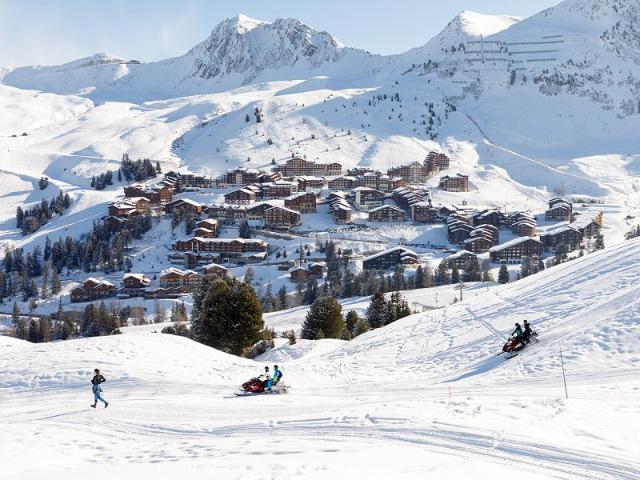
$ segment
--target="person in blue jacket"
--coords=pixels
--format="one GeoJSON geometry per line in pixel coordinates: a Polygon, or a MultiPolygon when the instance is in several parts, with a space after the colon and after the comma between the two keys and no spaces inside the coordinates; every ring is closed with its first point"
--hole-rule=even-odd
{"type": "Polygon", "coordinates": [[[273,373],[272,384],[276,386],[282,377],[282,373],[278,366],[279,365],[274,365],[274,371],[273,373]]]}
{"type": "Polygon", "coordinates": [[[107,380],[101,374],[99,369],[94,369],[94,376],[91,381],[92,385],[92,390],[94,397],[94,403],[90,406],[95,409],[98,401],[99,400],[104,403],[106,409],[109,404],[106,400],[102,398],[102,389],[100,385],[107,380]]]}

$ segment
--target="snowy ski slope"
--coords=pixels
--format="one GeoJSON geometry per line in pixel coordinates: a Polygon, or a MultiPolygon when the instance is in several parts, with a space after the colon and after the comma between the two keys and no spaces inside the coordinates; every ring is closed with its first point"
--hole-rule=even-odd
{"type": "Polygon", "coordinates": [[[263,362],[279,361],[291,390],[289,394],[265,397],[237,398],[232,393],[239,383],[260,371],[264,363],[235,358],[182,338],[154,333],[160,326],[130,327],[123,335],[35,345],[0,337],[0,429],[3,433],[0,452],[4,478],[80,478],[87,476],[133,478],[138,476],[208,478],[215,474],[230,478],[389,478],[424,478],[426,473],[438,478],[485,478],[501,474],[529,478],[631,479],[639,476],[637,425],[640,415],[637,397],[640,386],[640,297],[636,280],[640,272],[640,241],[636,240],[579,259],[510,285],[495,288],[443,309],[417,314],[348,342],[322,340],[313,348],[300,342],[301,356],[283,363],[273,350],[263,362]],[[529,319],[540,334],[540,342],[508,362],[496,355],[514,321],[529,319]],[[105,396],[111,403],[108,409],[90,410],[89,375],[97,365],[107,377],[105,396]],[[565,399],[558,351],[562,345],[570,399],[565,399]]]}

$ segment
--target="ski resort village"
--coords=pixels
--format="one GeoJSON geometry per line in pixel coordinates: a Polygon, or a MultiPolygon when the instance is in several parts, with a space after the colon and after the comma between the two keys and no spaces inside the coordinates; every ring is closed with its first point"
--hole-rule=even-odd
{"type": "MultiPolygon", "coordinates": [[[[636,0],[566,0],[499,16],[463,11],[404,53],[379,54],[341,44],[321,17],[313,27],[293,18],[258,20],[242,15],[218,20],[208,38],[186,51],[171,44],[172,58],[151,61],[100,53],[65,62],[32,60],[34,53],[49,55],[47,33],[33,33],[33,48],[0,52],[0,478],[9,480],[102,478],[355,479],[492,478],[505,475],[526,479],[640,479],[640,213],[640,3],[636,0]],[[7,63],[7,59],[24,51],[25,61],[7,63]]],[[[389,8],[385,37],[399,41],[393,8],[431,19],[426,7],[401,2],[389,8]]],[[[64,0],[46,8],[54,30],[66,28],[58,14],[73,10],[64,0]]],[[[26,9],[26,5],[6,7],[9,23],[33,22],[26,9]]],[[[213,18],[212,5],[186,2],[204,18],[213,18]]],[[[350,28],[375,31],[373,18],[360,17],[350,28]]],[[[111,5],[101,36],[121,14],[111,5]]],[[[313,20],[316,8],[298,4],[296,11],[313,20]]],[[[157,14],[171,21],[172,6],[159,4],[157,14]]],[[[99,33],[82,33],[89,47],[99,33]]],[[[353,10],[329,0],[329,8],[353,10]]],[[[80,21],[89,11],[69,14],[80,21]]]]}

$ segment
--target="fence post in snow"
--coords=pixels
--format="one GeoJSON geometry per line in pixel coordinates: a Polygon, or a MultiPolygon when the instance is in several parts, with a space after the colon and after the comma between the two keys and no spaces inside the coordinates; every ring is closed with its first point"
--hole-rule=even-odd
{"type": "Polygon", "coordinates": [[[568,399],[568,395],[566,379],[564,367],[562,350],[561,343],[559,344],[560,352],[561,367],[562,371],[563,379],[565,394],[566,399],[568,399]]]}

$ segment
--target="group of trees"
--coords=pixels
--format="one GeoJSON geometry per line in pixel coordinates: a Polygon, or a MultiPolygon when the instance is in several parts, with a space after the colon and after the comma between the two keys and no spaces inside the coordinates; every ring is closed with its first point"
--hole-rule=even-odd
{"type": "Polygon", "coordinates": [[[318,297],[312,304],[305,318],[301,332],[301,338],[313,340],[324,338],[340,338],[348,340],[357,336],[369,330],[381,327],[389,324],[412,313],[406,300],[398,291],[392,292],[388,300],[383,292],[378,291],[373,294],[365,317],[361,317],[354,311],[350,311],[344,319],[341,305],[334,297],[326,296],[318,297]]]}
{"type": "Polygon", "coordinates": [[[70,196],[66,193],[60,192],[57,196],[49,200],[42,199],[40,203],[26,210],[21,207],[17,207],[16,212],[16,224],[17,228],[21,229],[23,234],[26,235],[34,232],[47,223],[55,215],[62,215],[72,204],[70,196]]]}
{"type": "Polygon", "coordinates": [[[181,208],[177,208],[172,211],[171,227],[173,232],[180,223],[184,222],[184,231],[186,235],[190,235],[196,227],[197,219],[196,215],[192,211],[188,209],[181,208]]]}
{"type": "Polygon", "coordinates": [[[640,225],[637,225],[625,234],[625,238],[626,240],[630,240],[635,238],[640,237],[640,225]]]}
{"type": "Polygon", "coordinates": [[[13,303],[12,320],[15,327],[16,337],[25,340],[35,343],[49,342],[55,340],[65,340],[77,336],[78,332],[77,326],[70,316],[65,315],[63,307],[60,302],[57,313],[54,317],[48,315],[40,318],[26,318],[22,316],[20,309],[17,303],[13,303]]]}
{"type": "Polygon", "coordinates": [[[63,270],[81,270],[87,273],[100,270],[106,273],[121,270],[130,271],[131,261],[125,255],[126,246],[135,238],[141,238],[142,234],[151,228],[151,217],[141,214],[131,223],[130,228],[117,232],[112,231],[103,223],[94,224],[92,231],[84,234],[78,240],[68,236],[64,239],[60,238],[53,242],[46,236],[44,251],[37,244],[33,250],[25,255],[23,249],[19,248],[5,250],[5,257],[0,264],[0,303],[4,298],[21,293],[25,301],[30,298],[47,298],[51,295],[59,293],[61,289],[59,275],[63,270]],[[36,282],[35,278],[43,276],[39,286],[36,282]]]}
{"type": "MultiPolygon", "coordinates": [[[[159,162],[154,166],[150,159],[145,159],[131,160],[127,154],[123,154],[120,167],[117,172],[117,181],[122,183],[123,179],[127,182],[135,181],[141,182],[155,177],[161,173],[161,168],[159,162]]],[[[114,173],[111,169],[91,178],[91,187],[97,190],[102,190],[108,186],[113,184],[113,179],[114,173]]]]}
{"type": "Polygon", "coordinates": [[[49,178],[45,176],[44,176],[40,178],[38,183],[40,191],[46,189],[49,184],[49,178]]]}
{"type": "Polygon", "coordinates": [[[159,162],[156,162],[155,168],[150,159],[139,159],[134,161],[130,159],[128,155],[124,154],[121,161],[121,165],[118,174],[118,180],[122,182],[122,178],[128,182],[134,181],[137,182],[141,182],[153,178],[162,173],[162,172],[159,162]]]}

